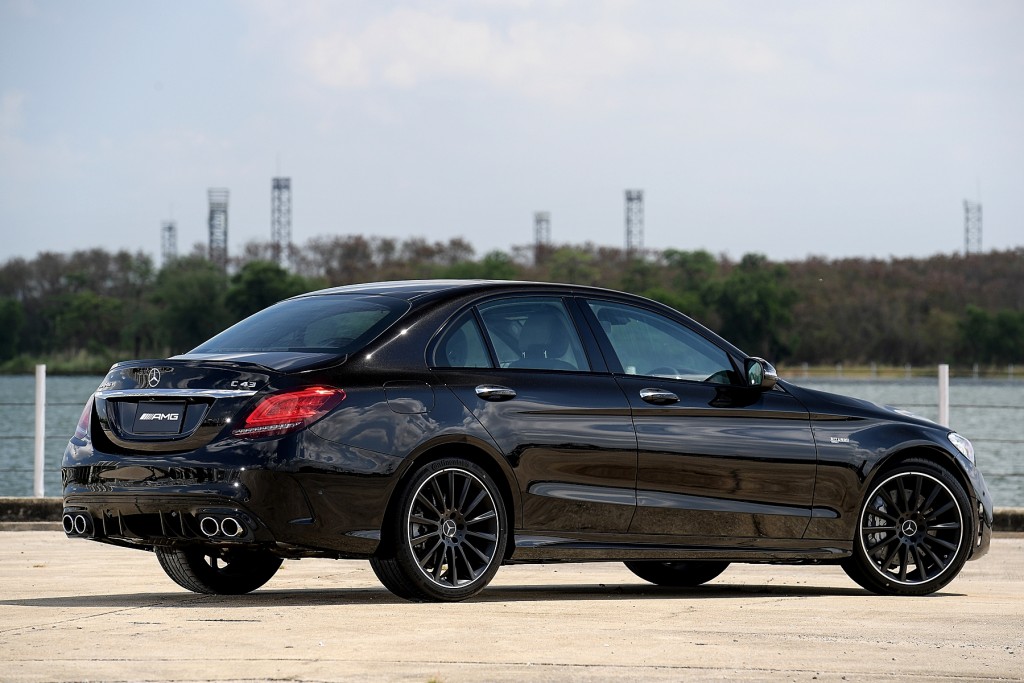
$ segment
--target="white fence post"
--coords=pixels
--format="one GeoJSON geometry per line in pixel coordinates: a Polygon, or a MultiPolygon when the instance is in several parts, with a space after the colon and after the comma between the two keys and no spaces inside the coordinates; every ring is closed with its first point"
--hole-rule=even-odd
{"type": "Polygon", "coordinates": [[[940,364],[938,367],[938,423],[944,426],[949,426],[949,364],[940,364]]]}
{"type": "Polygon", "coordinates": [[[34,482],[33,495],[40,498],[44,496],[45,458],[45,437],[46,367],[44,363],[35,366],[35,447],[34,470],[34,482]]]}

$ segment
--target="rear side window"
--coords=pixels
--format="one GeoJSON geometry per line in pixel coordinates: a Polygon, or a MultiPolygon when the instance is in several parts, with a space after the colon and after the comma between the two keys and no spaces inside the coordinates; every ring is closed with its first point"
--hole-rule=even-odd
{"type": "Polygon", "coordinates": [[[434,357],[434,367],[479,368],[489,368],[493,366],[484,340],[474,316],[470,313],[465,315],[453,324],[449,330],[445,333],[435,350],[434,357]]]}
{"type": "Polygon", "coordinates": [[[349,354],[356,352],[375,338],[403,315],[409,308],[408,302],[384,296],[348,295],[321,295],[288,300],[276,304],[245,319],[192,350],[196,353],[273,352],[280,351],[349,354]]]}
{"type": "Polygon", "coordinates": [[[498,301],[479,306],[479,310],[486,331],[502,368],[518,368],[568,370],[590,370],[576,330],[561,300],[553,297],[525,297],[498,301]]]}

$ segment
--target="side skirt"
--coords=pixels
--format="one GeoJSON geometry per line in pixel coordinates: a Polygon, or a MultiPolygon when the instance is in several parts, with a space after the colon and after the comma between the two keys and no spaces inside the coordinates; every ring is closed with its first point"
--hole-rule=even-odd
{"type": "Polygon", "coordinates": [[[836,562],[852,555],[852,542],[795,539],[667,537],[661,535],[629,536],[628,540],[617,534],[582,534],[575,536],[522,532],[515,535],[515,547],[506,563],[577,562],[627,560],[724,560],[749,563],[807,563],[836,562]]]}

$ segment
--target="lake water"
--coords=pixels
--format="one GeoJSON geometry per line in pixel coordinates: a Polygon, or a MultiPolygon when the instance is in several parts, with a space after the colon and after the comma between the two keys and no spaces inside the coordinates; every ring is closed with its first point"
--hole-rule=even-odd
{"type": "MultiPolygon", "coordinates": [[[[979,465],[984,473],[997,507],[1024,507],[1024,393],[1024,381],[952,379],[950,391],[950,426],[971,439],[974,444],[979,465]]],[[[34,376],[0,376],[0,496],[32,496],[34,439],[34,376]]],[[[101,377],[56,377],[47,378],[46,449],[45,494],[51,496],[61,495],[60,462],[67,440],[73,433],[85,402],[101,381],[101,377]]],[[[937,419],[937,385],[934,379],[892,380],[829,380],[807,379],[797,382],[802,385],[908,409],[926,418],[937,419]]]]}

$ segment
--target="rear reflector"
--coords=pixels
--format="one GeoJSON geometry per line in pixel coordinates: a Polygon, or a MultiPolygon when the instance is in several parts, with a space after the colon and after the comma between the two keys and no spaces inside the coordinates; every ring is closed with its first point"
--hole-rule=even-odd
{"type": "Polygon", "coordinates": [[[233,436],[250,439],[279,436],[302,428],[318,420],[339,404],[347,396],[343,390],[330,387],[318,386],[267,396],[254,408],[241,427],[232,431],[233,436]]]}

